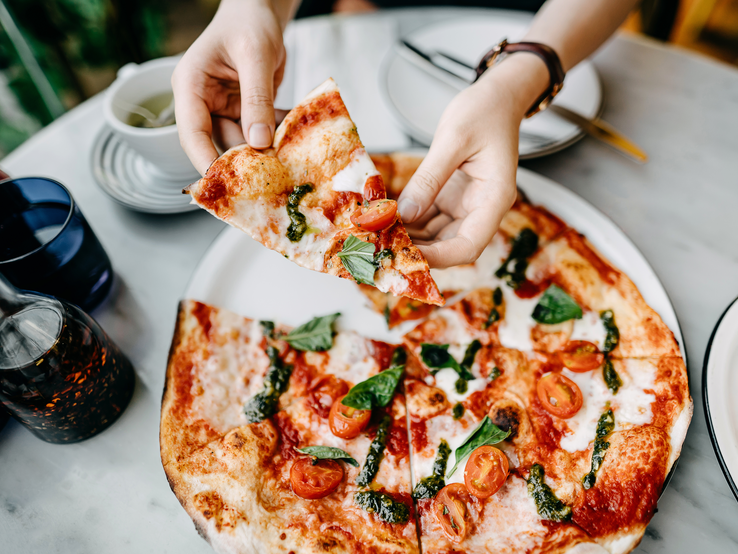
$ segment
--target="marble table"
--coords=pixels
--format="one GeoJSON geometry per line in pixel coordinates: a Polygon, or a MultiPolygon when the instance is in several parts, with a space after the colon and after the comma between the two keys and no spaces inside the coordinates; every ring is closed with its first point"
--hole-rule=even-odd
{"type": "MultiPolygon", "coordinates": [[[[738,70],[652,41],[620,35],[606,45],[592,58],[602,77],[606,100],[603,117],[640,144],[650,154],[650,163],[638,166],[590,138],[558,154],[525,163],[527,167],[559,182],[597,206],[625,231],[650,261],[672,299],[685,336],[695,413],[679,465],[637,553],[738,552],[738,507],[719,468],[706,429],[701,392],[702,361],[708,337],[721,312],[738,293],[738,186],[738,70]]],[[[112,428],[81,444],[61,446],[41,442],[12,420],[0,434],[0,553],[211,553],[170,490],[159,460],[158,423],[166,360],[178,302],[197,263],[224,225],[202,211],[174,216],[145,215],[124,209],[105,196],[93,181],[89,157],[94,138],[104,123],[99,96],[66,114],[0,162],[11,175],[48,175],[68,185],[111,258],[119,279],[113,296],[93,314],[133,361],[138,375],[136,392],[128,409],[112,428]]],[[[286,39],[293,61],[279,99],[286,105],[302,93],[306,74],[318,82],[330,74],[346,89],[349,107],[369,147],[387,149],[408,144],[381,103],[376,77],[382,57],[395,37],[431,22],[463,14],[462,10],[436,9],[306,21],[294,25],[286,39]],[[373,37],[373,43],[363,44],[357,31],[373,37]],[[352,86],[369,76],[370,87],[352,86]],[[329,30],[330,40],[314,40],[329,30]]]]}

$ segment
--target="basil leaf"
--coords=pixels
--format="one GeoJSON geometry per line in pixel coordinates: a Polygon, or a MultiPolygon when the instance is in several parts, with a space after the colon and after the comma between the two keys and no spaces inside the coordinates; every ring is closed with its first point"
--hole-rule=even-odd
{"type": "Polygon", "coordinates": [[[317,317],[291,331],[287,336],[280,337],[290,344],[293,348],[304,351],[323,351],[328,350],[332,347],[333,339],[333,324],[340,315],[340,313],[317,317]]]}
{"type": "Polygon", "coordinates": [[[343,405],[357,409],[364,410],[369,410],[375,407],[382,407],[388,405],[394,395],[394,392],[402,375],[404,370],[404,365],[390,368],[375,375],[351,388],[349,392],[342,401],[343,405]]]}
{"type": "Polygon", "coordinates": [[[376,268],[374,261],[375,244],[363,241],[351,234],[344,242],[342,250],[338,255],[342,262],[346,270],[350,273],[357,283],[375,286],[374,275],[376,268]]]}
{"type": "Polygon", "coordinates": [[[539,323],[546,324],[556,324],[573,319],[581,319],[583,314],[580,306],[575,302],[573,298],[557,286],[552,284],[547,289],[535,307],[532,315],[533,319],[539,323]]]}
{"type": "MultiPolygon", "coordinates": [[[[476,378],[474,376],[464,364],[459,364],[448,351],[449,344],[440,345],[429,343],[421,343],[421,357],[424,363],[431,369],[431,373],[434,374],[441,369],[450,368],[456,371],[460,378],[467,380],[472,380],[476,378]]],[[[478,349],[475,345],[476,340],[468,346],[465,354],[464,363],[470,355],[472,363],[478,349]]]]}
{"type": "Polygon", "coordinates": [[[504,431],[498,428],[486,415],[480,424],[464,442],[455,450],[455,463],[453,467],[446,477],[450,478],[458,467],[461,461],[469,455],[476,449],[482,446],[496,444],[504,440],[510,435],[510,431],[504,431]]]}
{"type": "Polygon", "coordinates": [[[319,459],[338,459],[343,460],[350,465],[354,467],[359,467],[359,463],[350,455],[346,452],[338,448],[326,446],[308,446],[300,449],[296,449],[296,451],[319,459]]]}

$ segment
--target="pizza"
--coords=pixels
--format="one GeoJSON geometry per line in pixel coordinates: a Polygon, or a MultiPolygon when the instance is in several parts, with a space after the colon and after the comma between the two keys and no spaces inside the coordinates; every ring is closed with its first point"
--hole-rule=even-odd
{"type": "MultiPolygon", "coordinates": [[[[693,410],[684,360],[674,335],[628,277],[609,262],[583,235],[521,193],[487,248],[474,264],[431,271],[448,302],[441,307],[359,285],[395,330],[396,345],[332,328],[337,315],[321,316],[295,329],[271,322],[259,322],[200,302],[182,301],[168,365],[160,432],[162,462],[173,490],[201,532],[218,552],[352,552],[624,554],[635,549],[655,511],[665,482],[681,451],[693,410]]],[[[376,162],[397,195],[412,171],[396,172],[391,157],[376,162]]]]}
{"type": "MultiPolygon", "coordinates": [[[[327,328],[328,350],[299,350],[317,346],[289,342],[288,328],[268,322],[255,321],[196,301],[184,301],[180,306],[170,357],[162,406],[160,442],[163,465],[173,491],[192,518],[199,532],[220,552],[248,553],[279,552],[418,552],[417,534],[410,492],[410,467],[404,397],[392,387],[383,406],[375,406],[371,411],[346,409],[353,417],[330,413],[354,386],[378,374],[395,374],[395,384],[400,381],[401,370],[389,370],[397,347],[348,332],[334,334],[327,328]],[[332,453],[340,450],[352,463],[331,458],[319,459],[298,450],[316,446],[332,453]]],[[[315,333],[315,323],[305,334],[315,333]]]]}
{"type": "Polygon", "coordinates": [[[418,248],[413,245],[398,215],[396,200],[388,199],[382,177],[365,150],[334,81],[330,79],[313,91],[287,115],[276,131],[272,148],[260,152],[244,144],[232,148],[215,160],[203,178],[185,189],[195,204],[301,266],[375,287],[379,290],[437,305],[443,305],[444,300],[430,274],[427,262],[418,248]]]}

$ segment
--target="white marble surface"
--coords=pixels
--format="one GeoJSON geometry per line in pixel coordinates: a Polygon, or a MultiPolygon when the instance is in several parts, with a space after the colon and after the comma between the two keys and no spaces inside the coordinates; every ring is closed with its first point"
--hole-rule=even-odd
{"type": "MultiPolygon", "coordinates": [[[[524,165],[569,187],[610,216],[634,241],[654,267],[673,300],[686,340],[695,414],[675,476],[659,503],[659,509],[637,553],[738,552],[738,507],[718,467],[706,429],[701,396],[702,359],[709,334],[722,311],[738,292],[738,70],[649,42],[619,36],[593,57],[603,79],[606,101],[604,117],[646,149],[652,160],[645,166],[636,165],[591,139],[550,157],[524,165]]],[[[12,420],[0,434],[0,553],[37,553],[210,552],[169,489],[158,453],[158,419],[166,360],[177,304],[193,269],[223,224],[201,211],[179,216],[151,216],[131,212],[113,203],[95,186],[89,167],[89,148],[103,121],[99,97],[72,111],[0,162],[13,175],[48,175],[68,185],[110,256],[119,277],[116,295],[93,314],[133,361],[138,375],[137,389],[129,409],[111,429],[81,444],[61,446],[42,443],[12,420]]],[[[453,15],[452,10],[388,12],[367,17],[305,23],[287,39],[294,62],[300,62],[304,78],[287,78],[287,87],[303,87],[313,74],[317,83],[330,73],[346,89],[349,106],[367,142],[376,147],[402,147],[404,139],[378,103],[376,78],[382,51],[392,36],[453,15]],[[371,31],[373,25],[384,33],[364,55],[355,30],[371,31]],[[317,26],[334,38],[320,42],[309,42],[317,26]],[[326,65],[319,62],[326,53],[338,53],[326,65]],[[356,85],[368,79],[372,88],[356,85]]]]}

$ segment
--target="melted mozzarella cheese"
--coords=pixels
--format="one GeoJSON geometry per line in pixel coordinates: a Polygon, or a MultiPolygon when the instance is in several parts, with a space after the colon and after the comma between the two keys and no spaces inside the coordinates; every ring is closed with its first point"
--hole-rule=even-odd
{"type": "Polygon", "coordinates": [[[331,184],[333,190],[343,192],[352,192],[364,195],[364,186],[367,180],[373,176],[379,175],[370,157],[363,148],[359,148],[352,153],[350,163],[332,177],[331,184]]]}
{"type": "Polygon", "coordinates": [[[606,335],[606,331],[604,325],[599,316],[596,312],[586,311],[581,319],[575,320],[573,331],[569,340],[584,340],[596,344],[598,348],[602,349],[606,335]]]}
{"type": "Polygon", "coordinates": [[[485,389],[488,382],[486,379],[480,378],[469,381],[467,381],[467,391],[461,395],[456,391],[455,384],[459,378],[455,370],[450,368],[446,368],[437,372],[435,376],[435,386],[444,391],[448,400],[452,405],[465,400],[473,393],[485,389]]]}
{"type": "Polygon", "coordinates": [[[400,294],[408,288],[409,284],[407,278],[394,269],[379,269],[375,284],[376,288],[382,292],[391,292],[396,295],[400,294]]]}
{"type": "Polygon", "coordinates": [[[453,345],[467,345],[474,341],[475,337],[468,332],[466,323],[457,311],[448,309],[442,309],[437,312],[437,317],[445,320],[447,325],[443,337],[443,341],[453,345]]]}
{"type": "Polygon", "coordinates": [[[379,366],[367,347],[367,341],[360,339],[354,332],[340,332],[335,336],[333,346],[329,352],[330,356],[326,371],[350,382],[354,385],[367,379],[379,371],[379,366]]]}
{"type": "MultiPolygon", "coordinates": [[[[430,444],[423,452],[414,454],[413,461],[413,476],[415,483],[426,477],[432,475],[432,468],[438,446],[442,438],[446,440],[451,450],[447,465],[447,473],[455,463],[455,452],[474,430],[478,424],[469,418],[465,418],[467,425],[466,429],[461,421],[457,421],[448,415],[441,415],[426,421],[426,433],[430,444]]],[[[464,467],[462,463],[450,478],[446,478],[446,484],[459,482],[463,484],[464,467]]]]}
{"type": "Polygon", "coordinates": [[[598,420],[605,410],[608,403],[613,410],[615,422],[615,431],[626,429],[633,426],[651,423],[653,417],[651,405],[655,400],[655,396],[644,391],[653,389],[655,377],[654,367],[649,364],[644,364],[631,374],[627,373],[620,367],[618,371],[623,384],[614,396],[607,386],[600,371],[577,373],[564,369],[563,373],[578,385],[583,395],[583,407],[573,417],[565,420],[570,432],[560,439],[560,447],[570,452],[586,450],[594,440],[598,420]]]}
{"type": "Polygon", "coordinates": [[[503,286],[502,289],[505,300],[505,315],[499,327],[499,340],[504,347],[525,351],[532,351],[531,332],[536,323],[531,316],[533,310],[538,302],[539,297],[524,299],[520,298],[515,294],[514,290],[507,286],[503,286]]]}
{"type": "Polygon", "coordinates": [[[468,552],[486,552],[498,554],[509,554],[534,551],[540,546],[548,531],[547,527],[543,525],[534,501],[528,492],[525,480],[515,476],[510,476],[502,488],[485,502],[484,516],[478,520],[475,532],[466,537],[463,548],[468,552]]]}

